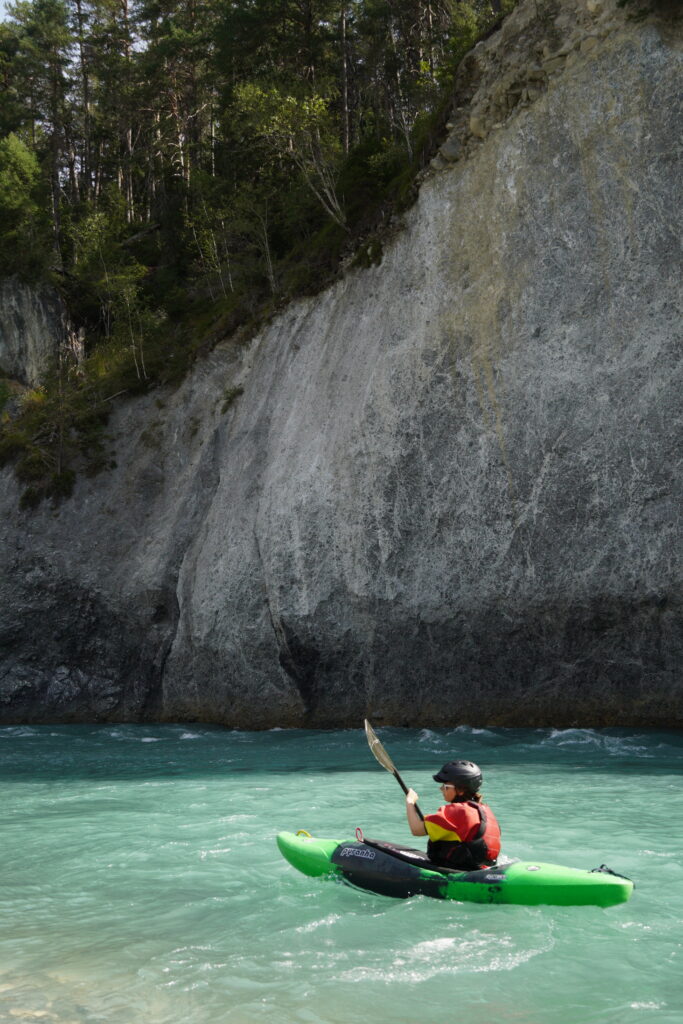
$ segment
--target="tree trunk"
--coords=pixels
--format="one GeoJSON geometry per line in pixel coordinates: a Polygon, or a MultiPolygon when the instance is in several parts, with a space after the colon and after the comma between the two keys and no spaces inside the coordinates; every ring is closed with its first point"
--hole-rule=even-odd
{"type": "Polygon", "coordinates": [[[51,104],[52,134],[50,150],[51,154],[51,186],[53,221],[54,246],[60,268],[62,264],[61,209],[60,158],[60,135],[61,129],[59,75],[59,60],[55,57],[52,73],[51,90],[51,104]]]}
{"type": "Polygon", "coordinates": [[[124,36],[123,51],[125,70],[126,102],[124,108],[124,122],[122,134],[124,152],[123,175],[123,192],[126,204],[126,219],[129,224],[134,221],[134,201],[132,168],[133,156],[133,134],[131,122],[131,112],[128,105],[130,100],[131,64],[131,52],[129,0],[120,0],[124,36]]]}
{"type": "Polygon", "coordinates": [[[92,186],[91,175],[91,131],[90,108],[90,85],[88,65],[85,54],[84,35],[85,16],[83,11],[82,0],[75,0],[78,31],[78,44],[83,106],[83,135],[80,174],[83,195],[85,199],[90,199],[92,186]]]}
{"type": "Polygon", "coordinates": [[[348,65],[347,42],[347,16],[345,0],[343,1],[340,16],[341,63],[341,111],[342,133],[342,142],[344,153],[348,155],[350,144],[350,121],[348,87],[348,65]]]}

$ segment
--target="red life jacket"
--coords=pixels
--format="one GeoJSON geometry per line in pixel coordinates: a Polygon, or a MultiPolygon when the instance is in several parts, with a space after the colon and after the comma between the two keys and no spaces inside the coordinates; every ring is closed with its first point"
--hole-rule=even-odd
{"type": "Polygon", "coordinates": [[[453,840],[445,839],[429,840],[427,850],[430,859],[440,865],[462,870],[475,870],[495,864],[501,848],[500,828],[494,814],[488,806],[472,800],[454,802],[446,806],[436,814],[427,816],[426,821],[439,826],[441,832],[453,831],[453,840]],[[451,815],[446,814],[450,809],[451,815]]]}

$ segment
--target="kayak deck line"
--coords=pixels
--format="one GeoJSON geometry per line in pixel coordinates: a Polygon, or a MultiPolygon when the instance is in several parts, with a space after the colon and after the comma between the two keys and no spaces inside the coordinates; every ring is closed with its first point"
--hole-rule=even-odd
{"type": "Polygon", "coordinates": [[[277,835],[277,845],[283,857],[300,872],[311,877],[335,875],[352,886],[379,894],[399,898],[421,895],[464,902],[571,906],[588,905],[606,907],[624,903],[632,896],[634,883],[603,865],[590,871],[537,861],[509,861],[476,871],[466,872],[434,866],[423,851],[378,840],[367,839],[360,841],[318,838],[305,834],[282,832],[277,835]]]}

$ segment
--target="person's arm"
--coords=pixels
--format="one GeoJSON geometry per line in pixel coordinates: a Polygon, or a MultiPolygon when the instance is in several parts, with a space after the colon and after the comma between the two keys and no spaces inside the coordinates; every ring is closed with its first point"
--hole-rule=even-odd
{"type": "Polygon", "coordinates": [[[424,823],[420,818],[415,808],[418,799],[418,795],[413,789],[409,789],[406,798],[406,809],[408,824],[410,828],[411,832],[414,836],[425,836],[427,833],[424,823]]]}

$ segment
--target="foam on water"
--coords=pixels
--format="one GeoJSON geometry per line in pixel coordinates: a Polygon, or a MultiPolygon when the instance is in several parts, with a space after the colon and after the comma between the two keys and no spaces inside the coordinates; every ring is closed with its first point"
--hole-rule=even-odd
{"type": "Polygon", "coordinates": [[[254,734],[198,726],[127,726],[1,728],[0,795],[4,803],[3,872],[0,888],[0,1021],[106,1024],[346,1024],[356,1018],[382,1024],[436,1024],[460,1016],[472,1024],[680,1024],[683,1008],[680,961],[683,956],[683,742],[678,734],[620,730],[378,730],[406,782],[419,789],[425,812],[442,801],[431,775],[445,759],[468,756],[484,766],[486,796],[503,824],[504,854],[589,868],[604,862],[638,882],[632,902],[613,909],[483,906],[417,898],[401,902],[354,890],[334,880],[301,876],[280,858],[272,839],[281,828],[346,839],[359,824],[366,834],[415,844],[405,825],[403,797],[394,779],[371,759],[362,729],[325,733],[285,730],[254,734]],[[659,800],[643,801],[644,778],[659,800]]]}
{"type": "Polygon", "coordinates": [[[553,729],[543,742],[548,745],[569,746],[593,746],[611,755],[618,756],[627,753],[637,756],[648,757],[657,756],[647,746],[638,743],[639,737],[613,735],[595,730],[574,728],[574,729],[557,730],[553,729]]]}

